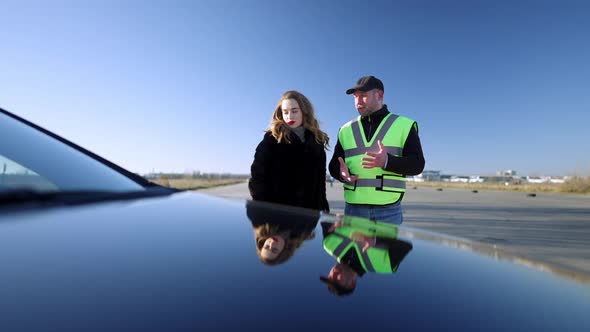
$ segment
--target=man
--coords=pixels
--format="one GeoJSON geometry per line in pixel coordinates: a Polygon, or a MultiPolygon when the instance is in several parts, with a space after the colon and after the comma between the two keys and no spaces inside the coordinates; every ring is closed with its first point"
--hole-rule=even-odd
{"type": "Polygon", "coordinates": [[[423,171],[425,163],[418,133],[417,122],[408,118],[390,113],[383,101],[384,87],[382,81],[373,76],[366,76],[359,79],[354,87],[346,91],[347,95],[353,94],[356,108],[360,116],[341,127],[339,133],[333,156],[329,164],[330,175],[344,183],[345,215],[356,216],[401,225],[403,218],[400,203],[405,192],[406,175],[418,175],[423,171]]]}
{"type": "Polygon", "coordinates": [[[392,274],[396,272],[401,262],[412,249],[412,244],[397,238],[398,233],[397,226],[348,216],[344,216],[342,221],[333,223],[325,222],[321,223],[323,234],[323,248],[339,262],[332,267],[327,277],[320,276],[320,280],[328,285],[330,292],[340,296],[350,294],[355,290],[358,277],[362,277],[367,272],[383,274],[392,274]]]}

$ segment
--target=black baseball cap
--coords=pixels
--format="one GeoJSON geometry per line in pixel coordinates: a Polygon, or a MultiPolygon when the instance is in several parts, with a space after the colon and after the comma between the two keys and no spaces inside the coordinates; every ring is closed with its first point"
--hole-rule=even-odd
{"type": "Polygon", "coordinates": [[[359,91],[365,91],[363,92],[369,91],[374,89],[378,89],[384,91],[384,87],[382,81],[377,78],[373,76],[364,76],[359,79],[354,87],[347,90],[346,89],[346,94],[350,95],[351,94],[358,90],[359,91]]]}

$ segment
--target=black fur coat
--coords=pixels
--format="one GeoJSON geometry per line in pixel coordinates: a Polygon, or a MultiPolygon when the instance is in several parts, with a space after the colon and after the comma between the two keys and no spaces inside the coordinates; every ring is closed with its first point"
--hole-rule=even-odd
{"type": "Polygon", "coordinates": [[[316,142],[311,132],[305,129],[305,142],[301,142],[295,133],[291,133],[291,143],[278,143],[271,133],[266,133],[256,149],[254,161],[251,167],[251,177],[249,181],[249,189],[253,200],[264,201],[326,211],[330,211],[326,197],[326,157],[324,146],[316,142]]]}

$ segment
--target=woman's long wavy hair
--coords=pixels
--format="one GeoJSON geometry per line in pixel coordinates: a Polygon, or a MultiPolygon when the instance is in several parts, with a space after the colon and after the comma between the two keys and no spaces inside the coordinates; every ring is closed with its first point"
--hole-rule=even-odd
{"type": "Polygon", "coordinates": [[[323,145],[326,150],[328,147],[329,138],[326,133],[320,130],[318,121],[315,117],[313,106],[307,97],[297,91],[291,90],[284,93],[277,103],[276,107],[271,120],[270,129],[266,132],[270,132],[276,140],[280,143],[284,142],[291,143],[290,136],[290,129],[283,119],[281,106],[283,100],[290,99],[296,100],[302,113],[302,125],[312,133],[316,142],[323,145]]]}

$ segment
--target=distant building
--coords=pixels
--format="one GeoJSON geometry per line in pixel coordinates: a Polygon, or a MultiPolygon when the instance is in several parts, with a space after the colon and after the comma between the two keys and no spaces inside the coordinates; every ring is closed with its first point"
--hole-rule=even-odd
{"type": "Polygon", "coordinates": [[[545,183],[550,181],[550,177],[546,176],[526,176],[526,181],[529,183],[545,183]]]}
{"type": "Polygon", "coordinates": [[[406,179],[407,181],[414,182],[424,182],[424,178],[420,175],[415,175],[417,176],[407,176],[406,179]]]}
{"type": "Polygon", "coordinates": [[[497,171],[496,174],[498,176],[507,176],[511,177],[512,176],[516,176],[517,174],[515,170],[499,170],[501,171],[497,171]]]}
{"type": "Polygon", "coordinates": [[[425,181],[441,181],[441,171],[436,170],[426,170],[422,172],[421,176],[424,180],[425,181]]]}
{"type": "Polygon", "coordinates": [[[565,183],[567,181],[568,177],[551,177],[549,181],[551,182],[549,183],[565,183]]]}
{"type": "Polygon", "coordinates": [[[525,180],[529,183],[559,183],[557,184],[565,183],[568,177],[542,176],[527,176],[525,180]]]}
{"type": "Polygon", "coordinates": [[[468,182],[471,183],[480,183],[485,181],[486,180],[482,177],[478,175],[472,175],[474,176],[469,176],[469,178],[468,182]]]}
{"type": "Polygon", "coordinates": [[[418,182],[433,181],[437,181],[435,182],[441,181],[441,176],[440,171],[426,170],[421,173],[421,174],[414,176],[410,176],[406,177],[407,181],[418,182]]]}
{"type": "Polygon", "coordinates": [[[454,176],[456,175],[452,176],[451,175],[450,182],[461,182],[465,183],[469,182],[469,177],[463,176],[454,176]]]}
{"type": "Polygon", "coordinates": [[[448,174],[441,174],[441,178],[440,176],[442,182],[450,182],[450,180],[452,177],[452,175],[448,174]]]}

